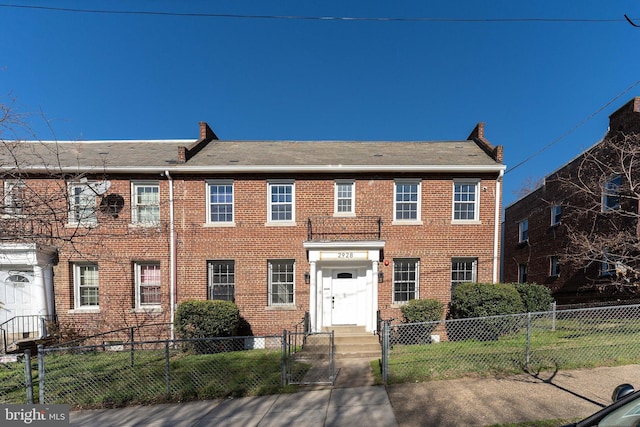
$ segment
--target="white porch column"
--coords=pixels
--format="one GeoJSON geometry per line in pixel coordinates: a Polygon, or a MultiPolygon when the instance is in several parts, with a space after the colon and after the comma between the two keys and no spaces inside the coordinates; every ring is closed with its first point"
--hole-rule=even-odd
{"type": "Polygon", "coordinates": [[[309,307],[309,316],[311,324],[310,326],[312,331],[317,332],[319,320],[318,313],[317,290],[317,283],[316,264],[313,260],[310,264],[310,272],[309,270],[310,277],[309,294],[310,298],[309,307]]]}
{"type": "Polygon", "coordinates": [[[367,320],[366,330],[371,332],[375,331],[376,327],[377,318],[378,300],[378,283],[379,261],[375,260],[372,263],[372,282],[370,300],[370,315],[367,320]]]}

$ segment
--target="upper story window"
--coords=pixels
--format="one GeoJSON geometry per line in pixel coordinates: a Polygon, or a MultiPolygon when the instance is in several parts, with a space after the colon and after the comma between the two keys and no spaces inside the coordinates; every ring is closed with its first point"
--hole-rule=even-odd
{"type": "Polygon", "coordinates": [[[518,223],[519,243],[526,242],[529,238],[528,219],[524,219],[526,220],[523,220],[518,223]]]}
{"type": "Polygon", "coordinates": [[[393,303],[405,303],[410,300],[418,298],[419,270],[419,259],[394,259],[393,268],[393,303]]]}
{"type": "Polygon", "coordinates": [[[161,276],[160,263],[158,262],[135,263],[136,285],[136,305],[138,308],[147,307],[159,307],[161,303],[161,276]]]}
{"type": "Polygon", "coordinates": [[[26,184],[21,180],[6,180],[4,183],[4,198],[3,203],[4,209],[4,213],[10,215],[23,215],[26,201],[26,184]]]}
{"type": "Polygon", "coordinates": [[[558,277],[560,274],[560,267],[559,260],[558,256],[551,256],[550,259],[550,274],[548,274],[552,277],[558,277]]]}
{"type": "Polygon", "coordinates": [[[553,205],[551,208],[551,226],[554,226],[560,224],[561,220],[562,213],[562,209],[561,205],[553,205]]]}
{"type": "Polygon", "coordinates": [[[418,180],[395,180],[394,197],[394,220],[398,222],[419,222],[421,217],[421,182],[418,180]]]}
{"type": "Polygon", "coordinates": [[[132,222],[136,224],[145,225],[157,225],[160,221],[160,207],[159,184],[156,182],[134,182],[132,185],[132,222]]]}
{"type": "Polygon", "coordinates": [[[86,182],[88,183],[72,183],[68,185],[69,205],[69,216],[68,221],[73,224],[92,225],[97,224],[97,217],[96,213],[97,203],[97,194],[93,188],[92,183],[86,182]]]}
{"type": "Polygon", "coordinates": [[[459,284],[466,283],[473,283],[477,282],[477,258],[452,258],[451,263],[451,284],[452,288],[459,284]]]}
{"type": "Polygon", "coordinates": [[[334,198],[335,202],[334,211],[336,215],[353,214],[355,213],[355,182],[352,180],[337,180],[335,183],[335,196],[334,198]]]}
{"type": "Polygon", "coordinates": [[[234,302],[235,300],[235,262],[232,260],[222,260],[218,261],[208,261],[208,289],[207,296],[209,300],[224,300],[234,302]]]}
{"type": "Polygon", "coordinates": [[[602,191],[602,211],[605,212],[612,210],[619,209],[620,207],[620,191],[622,183],[622,179],[621,175],[616,175],[609,180],[604,183],[602,191]]]}
{"type": "Polygon", "coordinates": [[[269,260],[268,267],[269,305],[275,306],[290,305],[294,305],[295,275],[295,264],[294,260],[269,260]]]}
{"type": "Polygon", "coordinates": [[[294,181],[273,181],[268,183],[268,222],[277,223],[291,223],[295,221],[295,200],[294,181]]]}
{"type": "Polygon", "coordinates": [[[453,211],[453,221],[477,221],[479,218],[479,181],[455,181],[454,184],[453,211]]]}
{"type": "Polygon", "coordinates": [[[99,292],[98,269],[98,264],[74,264],[73,269],[75,308],[99,308],[99,292]]]}
{"type": "Polygon", "coordinates": [[[212,181],[207,183],[208,202],[207,205],[207,222],[217,224],[225,223],[230,224],[234,222],[234,192],[233,181],[212,181]]]}

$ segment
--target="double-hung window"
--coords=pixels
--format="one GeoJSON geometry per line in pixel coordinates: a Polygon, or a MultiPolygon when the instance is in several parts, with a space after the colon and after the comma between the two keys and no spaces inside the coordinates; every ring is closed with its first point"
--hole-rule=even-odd
{"type": "Polygon", "coordinates": [[[24,214],[24,211],[26,199],[25,195],[26,189],[26,184],[20,180],[6,180],[4,183],[4,199],[3,203],[4,207],[4,213],[10,215],[20,215],[24,214]]]}
{"type": "Polygon", "coordinates": [[[616,276],[616,267],[617,265],[615,257],[606,251],[600,264],[600,276],[616,276]]]}
{"type": "Polygon", "coordinates": [[[160,262],[142,262],[135,264],[136,296],[136,305],[138,308],[153,307],[159,307],[161,303],[161,277],[160,262]]]}
{"type": "Polygon", "coordinates": [[[454,181],[453,188],[453,220],[457,222],[473,221],[477,221],[479,217],[479,181],[475,180],[473,181],[454,181]]]}
{"type": "Polygon", "coordinates": [[[156,182],[134,182],[132,185],[132,223],[142,225],[157,225],[160,221],[160,207],[159,184],[156,182]]]}
{"type": "Polygon", "coordinates": [[[269,305],[275,306],[294,305],[295,274],[295,264],[294,260],[269,260],[268,267],[269,305]]]}
{"type": "Polygon", "coordinates": [[[527,264],[519,264],[518,267],[518,283],[527,283],[528,269],[528,268],[527,264]]]}
{"type": "Polygon", "coordinates": [[[96,206],[97,194],[96,192],[90,183],[72,183],[68,185],[69,207],[69,216],[68,220],[70,224],[93,225],[97,223],[96,206]]]}
{"type": "Polygon", "coordinates": [[[99,308],[99,292],[98,269],[98,264],[76,264],[73,266],[74,280],[74,292],[75,308],[81,309],[84,308],[99,308]]]}
{"type": "Polygon", "coordinates": [[[562,209],[561,205],[553,205],[551,208],[551,226],[555,226],[559,224],[560,224],[562,215],[562,209]]]}
{"type": "Polygon", "coordinates": [[[233,181],[212,181],[207,183],[207,192],[208,196],[207,211],[207,222],[213,224],[232,224],[234,221],[234,192],[233,181]]]}
{"type": "Polygon", "coordinates": [[[273,223],[291,223],[295,221],[295,200],[294,181],[272,181],[268,183],[268,222],[273,223]]]}
{"type": "Polygon", "coordinates": [[[518,223],[518,234],[519,238],[518,242],[521,243],[527,242],[529,238],[528,220],[524,219],[518,223]]]}
{"type": "Polygon", "coordinates": [[[558,256],[551,256],[550,259],[550,277],[558,277],[560,274],[560,267],[559,260],[558,256]]]}
{"type": "Polygon", "coordinates": [[[394,259],[393,268],[393,303],[405,303],[408,301],[418,298],[419,270],[419,259],[394,259]]]}
{"type": "Polygon", "coordinates": [[[620,191],[622,183],[622,179],[621,175],[614,176],[603,184],[602,197],[602,211],[605,212],[618,209],[620,208],[620,191]]]}
{"type": "Polygon", "coordinates": [[[232,260],[217,260],[208,262],[208,287],[207,298],[210,300],[224,300],[234,302],[235,300],[235,262],[232,260]]]}
{"type": "Polygon", "coordinates": [[[452,290],[457,285],[463,283],[477,282],[477,258],[452,258],[451,263],[451,282],[452,290]]]}
{"type": "Polygon", "coordinates": [[[401,179],[395,181],[394,194],[394,220],[397,222],[419,222],[421,217],[421,182],[418,180],[399,180],[401,179]]]}
{"type": "Polygon", "coordinates": [[[335,183],[335,196],[334,198],[335,202],[334,211],[336,215],[349,215],[355,213],[355,184],[353,180],[337,180],[335,183]]]}

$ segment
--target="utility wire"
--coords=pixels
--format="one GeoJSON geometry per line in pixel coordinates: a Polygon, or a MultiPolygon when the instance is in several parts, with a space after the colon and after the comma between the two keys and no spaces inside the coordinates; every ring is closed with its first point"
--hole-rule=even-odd
{"type": "Polygon", "coordinates": [[[441,18],[419,17],[412,18],[402,17],[361,17],[327,16],[277,15],[259,15],[233,14],[181,12],[143,11],[122,10],[90,9],[70,8],[32,5],[0,4],[0,7],[9,8],[30,9],[63,12],[99,14],[144,15],[190,17],[221,18],[249,19],[294,20],[337,21],[368,21],[391,22],[438,22],[461,23],[506,23],[529,22],[564,23],[612,23],[627,22],[631,18],[619,19],[593,19],[571,18],[441,18]]]}
{"type": "Polygon", "coordinates": [[[636,86],[640,84],[640,80],[638,80],[624,90],[588,116],[575,126],[533,154],[514,166],[505,171],[506,174],[528,162],[539,155],[543,152],[563,139],[585,124],[617,100],[636,86]]]}

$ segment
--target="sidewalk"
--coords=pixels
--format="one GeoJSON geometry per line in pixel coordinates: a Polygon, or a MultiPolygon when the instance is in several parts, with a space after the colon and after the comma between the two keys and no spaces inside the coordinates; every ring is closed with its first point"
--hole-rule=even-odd
{"type": "Polygon", "coordinates": [[[502,378],[461,379],[392,385],[387,387],[372,385],[372,377],[366,360],[342,362],[335,387],[302,391],[297,393],[233,399],[205,401],[103,410],[72,412],[70,425],[75,426],[223,426],[278,426],[301,425],[307,427],[326,426],[415,427],[422,426],[455,427],[461,426],[478,427],[501,423],[556,419],[571,420],[585,417],[610,404],[613,388],[622,383],[629,383],[640,388],[640,365],[565,371],[559,371],[556,375],[542,374],[537,378],[525,374],[502,378]]]}

